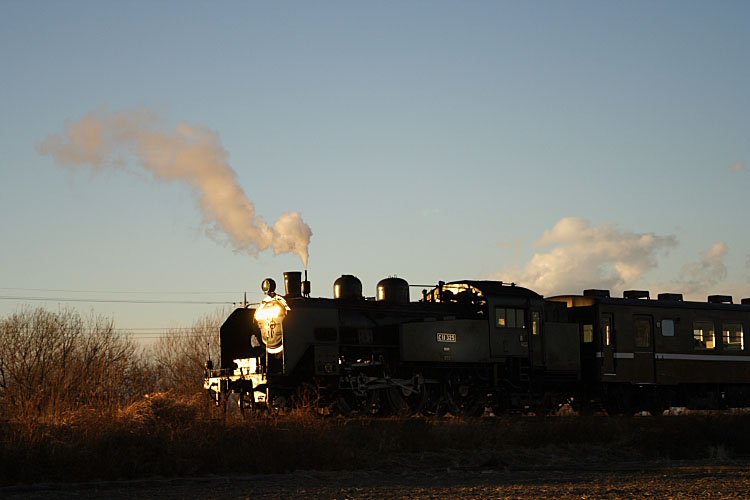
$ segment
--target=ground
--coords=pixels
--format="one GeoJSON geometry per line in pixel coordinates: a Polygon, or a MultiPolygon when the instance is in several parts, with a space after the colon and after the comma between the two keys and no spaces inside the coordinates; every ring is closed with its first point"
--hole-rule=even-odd
{"type": "Polygon", "coordinates": [[[371,499],[408,498],[415,500],[451,498],[474,499],[484,498],[503,499],[640,499],[644,498],[675,499],[745,499],[750,491],[750,462],[713,463],[705,462],[663,462],[615,463],[595,467],[567,465],[561,467],[547,466],[543,468],[509,466],[500,460],[490,458],[482,463],[441,469],[433,467],[399,467],[394,463],[394,470],[347,471],[337,472],[300,471],[289,474],[238,476],[223,476],[66,484],[40,484],[0,488],[0,498],[41,500],[105,498],[115,500],[153,499],[166,500],[190,499],[211,500],[249,499],[253,500],[301,498],[310,499],[371,499]]]}

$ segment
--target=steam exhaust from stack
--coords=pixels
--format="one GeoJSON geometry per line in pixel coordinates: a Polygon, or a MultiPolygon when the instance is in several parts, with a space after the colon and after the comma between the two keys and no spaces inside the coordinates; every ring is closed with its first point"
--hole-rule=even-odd
{"type": "Polygon", "coordinates": [[[255,207],[238,184],[235,172],[228,163],[227,154],[220,141],[218,134],[205,127],[179,123],[173,131],[159,126],[161,120],[155,112],[144,110],[109,113],[104,110],[96,110],[77,122],[66,122],[64,134],[49,135],[36,148],[39,153],[52,156],[59,165],[71,168],[90,166],[93,172],[109,168],[123,167],[125,154],[134,157],[138,165],[148,171],[157,180],[168,182],[182,182],[190,187],[202,211],[207,234],[215,239],[218,233],[224,234],[234,250],[254,255],[271,247],[277,255],[292,252],[300,256],[306,270],[308,262],[308,249],[312,231],[298,212],[286,212],[270,227],[255,211],[255,207]]]}

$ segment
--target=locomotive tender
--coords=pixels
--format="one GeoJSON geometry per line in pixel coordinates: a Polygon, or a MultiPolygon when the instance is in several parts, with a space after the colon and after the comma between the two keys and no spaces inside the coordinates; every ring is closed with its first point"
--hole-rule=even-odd
{"type": "Polygon", "coordinates": [[[363,298],[361,281],[352,275],[342,275],[334,284],[334,298],[310,298],[310,283],[297,272],[285,273],[285,296],[276,293],[274,280],[266,279],[262,286],[266,296],[259,306],[236,308],[221,327],[221,361],[217,370],[207,361],[205,386],[218,404],[234,392],[242,409],[313,404],[326,413],[362,414],[405,413],[480,415],[490,406],[495,412],[517,409],[547,411],[568,400],[592,409],[602,405],[620,411],[645,408],[655,411],[670,405],[713,408],[750,405],[750,349],[746,348],[744,334],[750,326],[750,299],[734,304],[729,296],[710,296],[707,303],[683,301],[680,294],[661,294],[653,301],[645,291],[626,291],[623,298],[610,297],[606,290],[586,290],[583,294],[545,298],[531,290],[504,282],[468,280],[443,283],[422,292],[421,301],[410,302],[409,284],[401,278],[390,277],[378,282],[376,298],[363,298]]]}

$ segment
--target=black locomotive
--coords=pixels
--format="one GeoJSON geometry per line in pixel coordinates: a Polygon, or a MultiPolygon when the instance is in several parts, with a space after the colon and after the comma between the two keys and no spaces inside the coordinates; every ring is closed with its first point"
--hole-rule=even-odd
{"type": "Polygon", "coordinates": [[[585,408],[627,411],[639,408],[657,411],[669,406],[712,408],[750,406],[750,350],[745,347],[744,333],[750,326],[750,299],[734,305],[728,296],[711,296],[706,303],[683,301],[679,294],[661,294],[653,301],[645,291],[627,291],[622,298],[612,298],[605,290],[586,290],[583,294],[545,298],[531,290],[510,283],[469,280],[441,283],[423,291],[420,301],[410,302],[409,284],[401,278],[390,277],[378,282],[376,298],[364,298],[360,279],[344,274],[334,284],[334,298],[310,298],[310,283],[298,272],[285,273],[285,296],[277,295],[273,279],[262,282],[266,297],[260,305],[236,308],[221,328],[221,358],[219,369],[207,363],[205,386],[218,404],[234,393],[242,408],[279,407],[312,403],[319,411],[363,414],[406,413],[480,415],[489,407],[495,411],[548,411],[567,401],[585,408]]]}

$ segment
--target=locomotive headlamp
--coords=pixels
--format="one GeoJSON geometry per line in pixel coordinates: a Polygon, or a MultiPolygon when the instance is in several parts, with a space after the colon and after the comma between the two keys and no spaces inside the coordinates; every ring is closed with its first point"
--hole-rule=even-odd
{"type": "Polygon", "coordinates": [[[269,294],[258,307],[255,312],[254,317],[261,331],[261,339],[266,346],[267,352],[273,354],[280,353],[283,349],[283,320],[287,313],[290,309],[282,296],[269,292],[269,294]]]}
{"type": "Polygon", "coordinates": [[[279,318],[282,312],[282,308],[279,304],[271,303],[261,305],[257,310],[255,314],[255,319],[259,321],[279,318]]]}
{"type": "Polygon", "coordinates": [[[272,297],[266,297],[256,310],[254,317],[262,328],[262,322],[267,322],[271,320],[281,320],[290,309],[283,297],[277,295],[272,297]]]}
{"type": "Polygon", "coordinates": [[[270,278],[268,278],[263,280],[262,285],[262,291],[266,294],[272,297],[274,293],[276,288],[276,284],[274,280],[270,278]]]}

